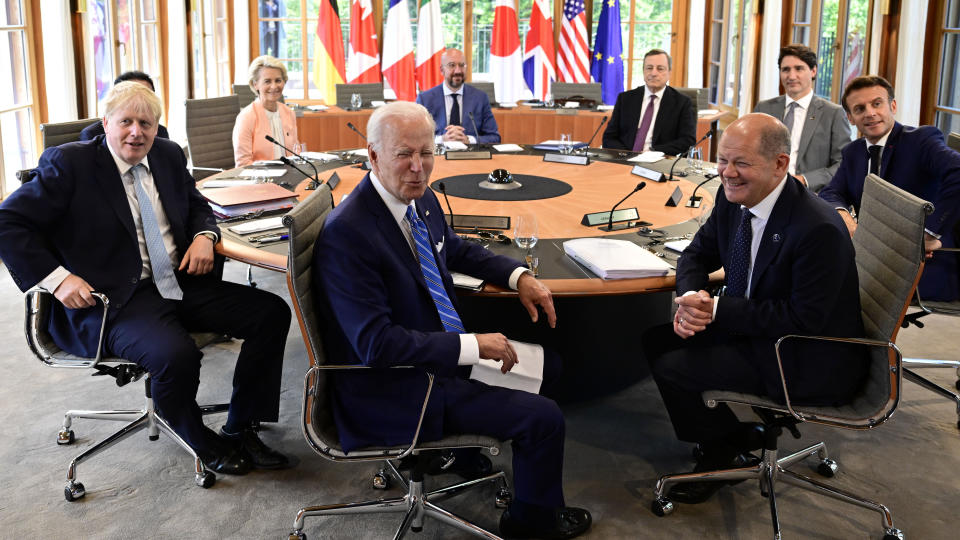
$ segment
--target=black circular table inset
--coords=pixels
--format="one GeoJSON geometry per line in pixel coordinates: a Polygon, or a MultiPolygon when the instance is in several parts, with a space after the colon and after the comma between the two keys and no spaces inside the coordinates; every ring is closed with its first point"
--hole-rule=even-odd
{"type": "Polygon", "coordinates": [[[439,179],[431,184],[433,190],[440,192],[436,186],[440,182],[444,182],[446,191],[448,195],[469,199],[499,201],[524,201],[546,199],[561,196],[572,191],[572,186],[565,182],[546,177],[520,174],[513,174],[513,179],[523,185],[519,188],[510,190],[495,190],[479,188],[479,183],[487,179],[487,174],[466,174],[439,179]]]}

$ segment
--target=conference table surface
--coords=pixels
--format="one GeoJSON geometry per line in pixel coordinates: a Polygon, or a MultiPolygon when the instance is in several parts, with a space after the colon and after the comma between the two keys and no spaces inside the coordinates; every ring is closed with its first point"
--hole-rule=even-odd
{"type": "MultiPolygon", "coordinates": [[[[512,226],[520,214],[534,214],[538,222],[539,241],[532,253],[540,259],[539,276],[557,296],[582,296],[628,294],[672,290],[675,280],[673,275],[632,279],[602,280],[563,254],[562,241],[571,238],[607,236],[631,240],[642,245],[655,241],[655,252],[664,254],[666,260],[675,263],[675,254],[664,249],[660,242],[666,237],[676,237],[695,232],[698,218],[711,207],[711,190],[702,188],[698,193],[704,195],[704,209],[686,208],[684,204],[704,176],[692,174],[678,181],[654,182],[647,180],[644,188],[631,196],[617,208],[637,208],[640,220],[651,222],[650,228],[664,233],[658,237],[640,237],[637,229],[609,232],[580,224],[584,213],[605,212],[645,179],[630,173],[632,165],[621,158],[622,153],[598,150],[599,157],[586,166],[544,162],[541,154],[528,150],[519,154],[494,152],[491,160],[449,160],[437,155],[430,184],[435,190],[437,181],[465,174],[486,174],[497,168],[503,168],[515,175],[532,175],[551,178],[567,183],[573,188],[565,195],[537,200],[513,201],[477,200],[450,195],[449,199],[454,215],[510,216],[512,226]],[[664,206],[677,188],[683,196],[678,206],[664,206]]],[[[286,242],[261,247],[232,232],[224,223],[222,240],[217,250],[229,258],[276,271],[286,271],[286,242]]],[[[322,181],[337,173],[341,181],[333,191],[334,202],[339,203],[367,174],[356,164],[335,160],[327,163],[317,163],[322,181]]],[[[491,241],[488,249],[523,261],[526,252],[514,244],[507,246],[491,241]]],[[[641,166],[667,173],[673,160],[665,160],[641,166]]],[[[295,193],[301,200],[311,193],[307,188],[310,181],[304,180],[296,184],[295,193]]],[[[509,294],[514,293],[488,284],[481,293],[486,295],[509,294]]],[[[297,172],[291,170],[281,179],[292,185],[297,172]]],[[[237,171],[228,171],[217,176],[234,176],[237,171]]],[[[513,230],[503,230],[506,236],[513,238],[513,230]]],[[[682,159],[676,169],[685,168],[682,159]]],[[[707,185],[719,183],[715,179],[707,185]]]]}

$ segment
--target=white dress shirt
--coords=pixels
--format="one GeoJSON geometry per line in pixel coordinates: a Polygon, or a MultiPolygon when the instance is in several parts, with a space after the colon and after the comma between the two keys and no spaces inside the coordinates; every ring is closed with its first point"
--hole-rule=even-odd
{"type": "Polygon", "coordinates": [[[788,113],[790,104],[794,102],[798,104],[795,108],[791,133],[791,143],[790,162],[788,172],[792,175],[796,174],[796,165],[798,158],[798,154],[801,137],[807,114],[811,102],[814,94],[812,88],[806,96],[802,97],[797,101],[785,94],[785,108],[784,117],[788,113]]]}
{"type": "Polygon", "coordinates": [[[643,151],[650,150],[652,144],[652,140],[660,105],[665,91],[666,85],[657,92],[651,92],[648,86],[645,89],[640,117],[637,125],[638,131],[642,123],[647,110],[650,105],[650,96],[655,94],[656,98],[652,106],[654,107],[651,122],[642,149],[643,151]]]}
{"type": "MultiPolygon", "coordinates": [[[[465,128],[471,122],[469,118],[464,112],[464,88],[463,84],[459,89],[455,91],[449,88],[444,81],[443,87],[445,110],[447,121],[447,125],[450,125],[450,117],[453,104],[453,94],[458,95],[458,99],[460,110],[460,125],[465,128]]],[[[443,134],[435,136],[435,143],[443,143],[443,134]]],[[[470,144],[476,144],[476,137],[471,135],[467,135],[470,144]]]]}

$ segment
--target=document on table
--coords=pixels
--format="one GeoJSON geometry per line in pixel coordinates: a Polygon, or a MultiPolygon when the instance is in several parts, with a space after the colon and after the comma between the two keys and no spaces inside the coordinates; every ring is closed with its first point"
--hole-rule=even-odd
{"type": "Polygon", "coordinates": [[[474,291],[480,291],[484,284],[484,280],[482,279],[457,272],[451,272],[451,276],[454,286],[456,287],[474,291]]]}
{"type": "Polygon", "coordinates": [[[458,151],[467,149],[467,145],[462,142],[453,140],[447,141],[442,141],[446,149],[451,150],[458,151]]]}
{"type": "Polygon", "coordinates": [[[516,144],[510,143],[504,144],[494,144],[493,148],[499,152],[505,153],[506,152],[519,152],[524,150],[524,148],[516,144]]]}
{"type": "Polygon", "coordinates": [[[245,169],[239,173],[239,177],[281,177],[285,175],[287,171],[286,169],[245,169]]]}
{"type": "Polygon", "coordinates": [[[282,221],[283,215],[269,218],[251,221],[228,227],[229,230],[237,234],[243,235],[275,229],[284,227],[282,221]]]}
{"type": "Polygon", "coordinates": [[[650,150],[639,154],[638,155],[628,159],[627,161],[631,162],[642,163],[652,163],[656,162],[660,160],[664,157],[664,153],[660,151],[654,151],[650,150]]]}
{"type": "Polygon", "coordinates": [[[517,353],[518,362],[505,374],[501,372],[501,362],[493,360],[482,359],[472,367],[470,378],[490,385],[529,392],[535,394],[539,392],[543,379],[544,357],[543,347],[539,345],[509,340],[509,342],[517,353]]]}
{"type": "Polygon", "coordinates": [[[690,244],[692,240],[684,239],[682,240],[668,241],[663,244],[665,248],[678,252],[683,252],[690,244]]]}
{"type": "Polygon", "coordinates": [[[619,279],[664,276],[674,268],[669,263],[651,252],[630,241],[605,238],[582,238],[564,241],[563,243],[565,253],[603,279],[619,279]]]}
{"type": "Polygon", "coordinates": [[[338,159],[338,156],[328,153],[307,151],[301,153],[302,156],[310,160],[329,161],[333,160],[338,159]]]}
{"type": "Polygon", "coordinates": [[[212,188],[220,188],[244,185],[250,185],[256,182],[252,179],[212,179],[203,181],[203,189],[212,188]]]}

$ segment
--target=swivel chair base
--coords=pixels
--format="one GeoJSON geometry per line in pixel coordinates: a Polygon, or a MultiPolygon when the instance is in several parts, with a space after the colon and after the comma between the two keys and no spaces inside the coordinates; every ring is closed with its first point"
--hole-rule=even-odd
{"type": "MultiPolygon", "coordinates": [[[[70,502],[83,498],[86,493],[84,485],[77,480],[76,470],[78,465],[98,453],[110,447],[146,427],[150,441],[158,440],[160,430],[170,437],[193,457],[195,466],[195,483],[204,489],[213,486],[216,480],[215,474],[206,468],[193,448],[186,443],[155,410],[150,390],[150,379],[149,375],[144,379],[145,387],[145,404],[142,410],[110,410],[102,411],[80,410],[71,410],[65,413],[63,426],[58,434],[57,445],[71,445],[75,440],[75,434],[71,428],[73,418],[80,418],[130,422],[119,430],[100,441],[73,459],[68,466],[67,482],[64,488],[65,499],[70,502]]],[[[201,406],[201,413],[205,415],[228,410],[228,404],[201,406]]]]}
{"type": "Polygon", "coordinates": [[[378,472],[374,479],[374,488],[379,489],[386,489],[389,484],[387,473],[409,487],[407,493],[401,497],[387,498],[356,502],[305,507],[298,511],[293,529],[289,535],[289,540],[306,540],[307,536],[303,531],[305,517],[313,516],[347,514],[402,513],[404,516],[393,538],[399,540],[410,530],[418,533],[422,530],[425,516],[445,523],[473,536],[489,539],[499,539],[500,537],[439,506],[435,502],[455,496],[468,489],[490,482],[500,481],[501,485],[495,503],[498,508],[507,508],[511,499],[504,473],[500,471],[487,476],[424,492],[422,475],[415,471],[408,481],[391,461],[385,461],[385,468],[378,472]]]}
{"type": "Polygon", "coordinates": [[[905,378],[945,398],[954,402],[957,416],[957,427],[960,428],[960,394],[952,391],[920,375],[913,370],[917,368],[956,368],[958,379],[955,383],[955,387],[960,391],[960,361],[954,360],[921,359],[915,358],[903,358],[902,362],[903,368],[903,374],[905,378]]]}

